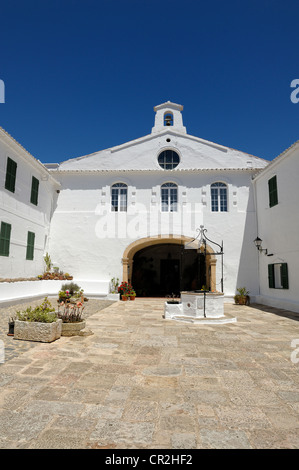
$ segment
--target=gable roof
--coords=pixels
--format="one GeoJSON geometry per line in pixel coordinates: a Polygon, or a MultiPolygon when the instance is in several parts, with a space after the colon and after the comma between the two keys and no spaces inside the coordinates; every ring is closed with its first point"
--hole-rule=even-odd
{"type": "Polygon", "coordinates": [[[56,187],[61,187],[60,183],[59,183],[42,163],[41,161],[37,159],[32,155],[15,139],[3,128],[0,125],[0,139],[13,150],[13,152],[32,166],[45,178],[51,180],[52,184],[56,187]]]}
{"type": "Polygon", "coordinates": [[[266,166],[269,162],[258,157],[193,136],[179,132],[173,129],[167,128],[157,133],[153,133],[117,146],[100,151],[91,154],[70,159],[63,162],[58,166],[58,171],[162,171],[157,161],[158,154],[165,149],[169,148],[177,152],[180,156],[180,164],[172,171],[217,170],[239,169],[240,170],[260,170],[266,166]]]}
{"type": "Polygon", "coordinates": [[[286,149],[276,157],[270,162],[269,163],[265,169],[264,169],[256,175],[255,174],[254,180],[257,180],[259,176],[263,176],[268,170],[271,170],[278,164],[283,160],[287,158],[291,155],[293,154],[293,152],[299,149],[299,140],[295,142],[292,145],[286,149]]]}

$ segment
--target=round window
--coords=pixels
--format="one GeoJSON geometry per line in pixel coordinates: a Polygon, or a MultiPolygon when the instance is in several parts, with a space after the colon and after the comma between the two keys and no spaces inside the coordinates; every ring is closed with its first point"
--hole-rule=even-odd
{"type": "Polygon", "coordinates": [[[159,154],[158,158],[158,162],[162,169],[169,170],[176,168],[180,162],[180,158],[178,154],[175,151],[171,150],[165,150],[159,154]]]}

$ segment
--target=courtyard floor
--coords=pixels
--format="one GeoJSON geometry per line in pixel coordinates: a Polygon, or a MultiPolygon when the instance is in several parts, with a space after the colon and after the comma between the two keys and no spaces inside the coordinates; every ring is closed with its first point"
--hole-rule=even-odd
{"type": "Polygon", "coordinates": [[[91,336],[63,337],[50,344],[20,341],[8,336],[7,318],[16,307],[0,309],[0,337],[5,347],[5,362],[0,365],[0,449],[299,449],[299,314],[257,305],[248,306],[225,305],[225,315],[238,318],[235,323],[208,325],[201,325],[165,320],[163,316],[164,301],[160,299],[137,299],[133,302],[107,302],[91,300],[86,304],[87,328],[93,332],[91,336]]]}

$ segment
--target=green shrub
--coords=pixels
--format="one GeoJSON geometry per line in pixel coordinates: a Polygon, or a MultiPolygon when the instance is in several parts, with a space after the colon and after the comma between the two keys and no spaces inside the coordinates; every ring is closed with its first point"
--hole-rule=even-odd
{"type": "Polygon", "coordinates": [[[80,291],[80,287],[75,283],[74,282],[70,282],[68,283],[62,284],[61,289],[61,291],[69,291],[69,292],[71,296],[80,291]]]}
{"type": "Polygon", "coordinates": [[[34,308],[29,307],[23,311],[16,311],[16,319],[22,321],[34,322],[51,323],[57,321],[57,316],[55,312],[55,308],[52,307],[47,297],[46,296],[41,305],[34,308]]]}

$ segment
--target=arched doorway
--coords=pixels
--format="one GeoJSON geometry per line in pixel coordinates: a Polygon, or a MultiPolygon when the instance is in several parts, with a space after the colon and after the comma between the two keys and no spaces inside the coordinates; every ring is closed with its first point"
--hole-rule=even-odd
{"type": "Polygon", "coordinates": [[[207,245],[207,251],[210,255],[205,257],[203,253],[197,251],[198,242],[193,244],[191,238],[183,236],[165,236],[151,237],[138,240],[129,245],[124,252],[123,260],[123,281],[131,282],[138,296],[154,296],[179,295],[180,291],[201,289],[204,286],[211,290],[215,290],[216,282],[216,258],[213,254],[213,250],[207,245]],[[188,249],[184,248],[188,245],[188,249]]]}

